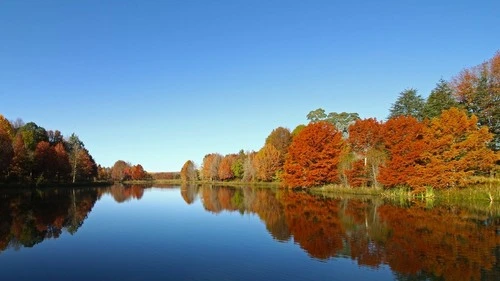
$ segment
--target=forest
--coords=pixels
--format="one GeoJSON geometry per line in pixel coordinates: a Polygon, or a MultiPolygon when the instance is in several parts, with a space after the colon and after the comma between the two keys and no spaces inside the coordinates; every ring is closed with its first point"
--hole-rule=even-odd
{"type": "Polygon", "coordinates": [[[97,177],[98,167],[84,144],[75,133],[65,138],[59,130],[47,130],[33,122],[25,123],[20,119],[11,122],[0,114],[0,183],[38,185],[48,183],[73,183],[94,181],[97,177]]]}
{"type": "Polygon", "coordinates": [[[500,169],[500,52],[497,52],[491,59],[479,65],[462,70],[449,81],[441,79],[425,100],[414,88],[405,89],[391,106],[389,116],[385,122],[372,118],[361,119],[358,113],[336,112],[327,113],[322,107],[307,113],[308,125],[301,124],[291,131],[287,128],[279,127],[272,131],[259,151],[246,151],[225,155],[210,153],[204,156],[199,169],[192,160],[186,161],[181,170],[181,180],[186,181],[215,181],[280,182],[287,187],[309,187],[333,184],[354,187],[362,186],[391,188],[404,186],[417,191],[429,187],[440,189],[452,187],[462,187],[474,182],[474,177],[499,177],[500,169]]]}
{"type": "Polygon", "coordinates": [[[0,184],[28,186],[38,186],[46,184],[72,184],[98,182],[105,182],[135,180],[147,180],[155,178],[174,178],[175,173],[166,173],[148,174],[140,164],[133,165],[122,160],[116,161],[113,167],[103,167],[97,164],[78,136],[74,133],[65,138],[59,130],[47,130],[33,122],[25,123],[20,119],[10,121],[0,114],[0,184]]]}

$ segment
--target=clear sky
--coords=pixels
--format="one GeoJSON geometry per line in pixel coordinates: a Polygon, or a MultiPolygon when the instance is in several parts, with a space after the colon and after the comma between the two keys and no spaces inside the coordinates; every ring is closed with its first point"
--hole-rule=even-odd
{"type": "Polygon", "coordinates": [[[142,165],[149,171],[178,171],[188,158],[199,164],[206,153],[217,152],[223,154],[260,149],[269,133],[278,126],[292,128],[307,121],[305,117],[309,111],[322,107],[328,112],[357,112],[362,118],[373,117],[382,120],[401,91],[411,86],[426,98],[440,78],[448,80],[464,68],[476,65],[492,57],[500,47],[500,1],[400,1],[260,1],[226,0],[133,1],[129,0],[44,1],[2,0],[0,4],[0,114],[11,120],[21,117],[25,122],[33,121],[48,130],[58,129],[66,136],[76,132],[99,165],[110,166],[119,159],[142,165]]]}

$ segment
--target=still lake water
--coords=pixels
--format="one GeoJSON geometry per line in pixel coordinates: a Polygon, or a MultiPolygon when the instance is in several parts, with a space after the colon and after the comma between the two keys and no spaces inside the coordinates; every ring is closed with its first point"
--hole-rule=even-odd
{"type": "Polygon", "coordinates": [[[496,211],[443,205],[431,207],[423,203],[388,204],[379,198],[352,198],[328,199],[302,192],[247,188],[232,188],[190,185],[184,186],[143,188],[142,186],[32,191],[0,191],[0,280],[355,280],[500,280],[500,219],[496,211]]]}

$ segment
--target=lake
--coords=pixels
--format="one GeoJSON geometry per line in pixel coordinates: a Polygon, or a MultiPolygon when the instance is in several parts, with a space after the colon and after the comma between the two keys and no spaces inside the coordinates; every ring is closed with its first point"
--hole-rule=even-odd
{"type": "Polygon", "coordinates": [[[117,186],[103,188],[95,188],[0,191],[0,280],[288,280],[500,280],[500,217],[495,206],[480,208],[422,202],[391,203],[375,197],[341,197],[333,199],[302,192],[242,187],[236,188],[194,185],[161,187],[117,186]]]}

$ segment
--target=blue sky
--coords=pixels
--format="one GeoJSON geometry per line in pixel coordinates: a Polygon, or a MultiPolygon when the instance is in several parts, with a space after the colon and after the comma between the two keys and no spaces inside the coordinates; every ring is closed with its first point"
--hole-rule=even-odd
{"type": "Polygon", "coordinates": [[[391,105],[402,90],[413,86],[425,98],[441,77],[447,80],[464,68],[478,64],[492,57],[500,47],[500,1],[238,1],[165,1],[109,1],[99,0],[77,1],[38,1],[6,0],[0,2],[0,113],[9,119],[21,118],[26,122],[33,121],[47,129],[58,129],[66,136],[76,132],[99,164],[110,167],[119,159],[142,165],[149,171],[177,171],[188,158],[199,164],[206,153],[217,152],[224,154],[261,148],[267,135],[278,126],[292,128],[306,121],[308,111],[321,107],[328,112],[358,112],[362,118],[373,117],[385,119],[391,105]]]}

